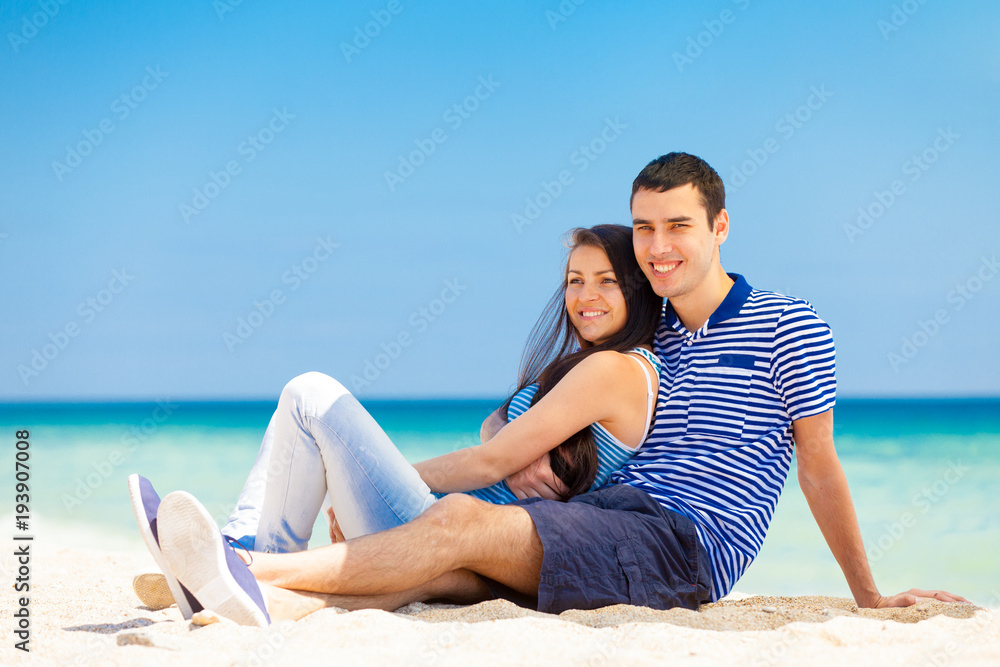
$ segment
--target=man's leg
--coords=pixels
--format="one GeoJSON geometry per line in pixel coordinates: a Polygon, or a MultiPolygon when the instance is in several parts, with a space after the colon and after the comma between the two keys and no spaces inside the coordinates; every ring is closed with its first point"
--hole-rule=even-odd
{"type": "Polygon", "coordinates": [[[453,571],[466,569],[495,580],[525,594],[536,595],[540,577],[543,549],[531,518],[523,508],[516,506],[496,506],[462,494],[453,494],[442,499],[410,523],[382,532],[317,549],[289,554],[257,554],[250,569],[258,581],[283,588],[339,595],[381,595],[414,589],[453,571]]]}
{"type": "Polygon", "coordinates": [[[295,590],[289,590],[261,584],[266,594],[268,610],[273,623],[282,620],[298,620],[320,609],[334,607],[348,610],[373,609],[392,611],[411,603],[437,599],[443,599],[460,604],[474,604],[491,598],[490,593],[484,581],[476,574],[468,570],[460,570],[446,574],[421,586],[401,592],[370,596],[358,596],[336,595],[295,590]]]}

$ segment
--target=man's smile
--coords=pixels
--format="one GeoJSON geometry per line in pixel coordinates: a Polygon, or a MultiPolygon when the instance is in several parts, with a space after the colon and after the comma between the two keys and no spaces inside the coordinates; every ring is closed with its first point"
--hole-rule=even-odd
{"type": "Polygon", "coordinates": [[[652,262],[649,264],[652,270],[654,277],[665,277],[675,269],[683,262],[680,261],[672,261],[668,262],[664,262],[660,263],[656,262],[652,262]]]}

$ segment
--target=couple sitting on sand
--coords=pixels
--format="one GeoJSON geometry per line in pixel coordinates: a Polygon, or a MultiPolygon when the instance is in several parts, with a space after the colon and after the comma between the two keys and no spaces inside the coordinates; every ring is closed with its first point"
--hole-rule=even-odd
{"type": "Polygon", "coordinates": [[[696,156],[672,152],[649,163],[634,180],[631,201],[633,228],[609,225],[573,230],[563,285],[529,337],[516,392],[482,424],[482,444],[410,465],[356,399],[338,381],[317,373],[302,374],[285,387],[235,511],[221,534],[209,512],[187,492],[172,492],[161,501],[147,479],[134,474],[128,482],[139,526],[185,619],[203,608],[249,626],[300,617],[326,606],[393,610],[411,602],[438,598],[465,604],[500,597],[549,613],[626,603],[662,609],[678,606],[692,609],[726,595],[758,554],[789,469],[794,441],[801,489],[860,607],[905,606],[921,597],[965,601],[947,592],[918,590],[883,598],[872,579],[847,484],[833,444],[832,411],[835,400],[834,346],[830,328],[806,301],[752,288],[743,277],[723,271],[719,249],[730,231],[722,181],[709,165],[696,156]],[[311,529],[328,495],[332,545],[307,550],[311,529]]]}

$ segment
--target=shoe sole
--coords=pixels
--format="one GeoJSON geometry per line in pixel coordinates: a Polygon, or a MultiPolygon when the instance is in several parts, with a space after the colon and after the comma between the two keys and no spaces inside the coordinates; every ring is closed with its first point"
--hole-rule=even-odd
{"type": "Polygon", "coordinates": [[[235,578],[227,558],[227,549],[220,531],[211,515],[190,493],[178,490],[166,496],[160,504],[158,518],[160,543],[165,558],[175,576],[194,596],[203,607],[242,625],[265,627],[270,623],[262,601],[257,603],[245,587],[255,589],[260,597],[259,587],[241,560],[233,553],[231,557],[238,561],[239,575],[244,581],[242,586],[235,578]]]}
{"type": "Polygon", "coordinates": [[[158,507],[149,507],[147,512],[147,503],[159,502],[159,499],[149,482],[137,474],[131,474],[128,479],[128,487],[132,506],[138,526],[148,549],[164,576],[166,584],[173,599],[171,604],[176,603],[184,619],[190,619],[193,614],[201,609],[194,609],[189,602],[181,585],[171,571],[164,557],[158,542],[158,532],[152,524],[156,521],[158,507]],[[146,502],[143,498],[143,481],[148,486],[146,502]]]}

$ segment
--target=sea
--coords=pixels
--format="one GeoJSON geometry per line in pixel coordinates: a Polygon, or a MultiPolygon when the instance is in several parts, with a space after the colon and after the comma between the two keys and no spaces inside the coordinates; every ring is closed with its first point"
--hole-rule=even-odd
{"type": "MultiPolygon", "coordinates": [[[[128,499],[126,478],[135,471],[149,478],[161,495],[183,488],[200,499],[221,525],[225,523],[253,463],[275,402],[173,402],[143,403],[0,404],[0,439],[6,471],[0,479],[0,540],[31,533],[40,546],[114,550],[143,549],[128,499]],[[21,473],[28,469],[29,507],[16,508],[17,456],[23,451],[21,473]],[[25,531],[17,530],[17,514],[28,509],[25,531]]],[[[987,607],[1000,608],[1000,399],[898,400],[841,399],[835,410],[835,443],[850,486],[871,567],[883,595],[916,588],[949,590],[987,607]]],[[[736,591],[773,595],[826,595],[850,597],[850,591],[800,491],[793,465],[761,552],[736,587],[736,591]]],[[[412,463],[477,443],[480,423],[500,402],[491,400],[407,401],[368,401],[363,404],[412,463]]],[[[329,543],[322,517],[318,518],[311,546],[329,543]]]]}

